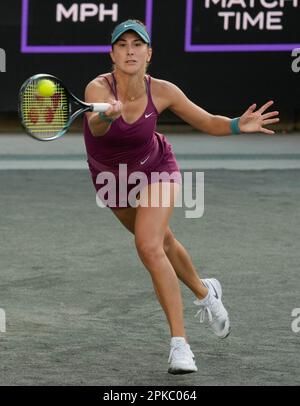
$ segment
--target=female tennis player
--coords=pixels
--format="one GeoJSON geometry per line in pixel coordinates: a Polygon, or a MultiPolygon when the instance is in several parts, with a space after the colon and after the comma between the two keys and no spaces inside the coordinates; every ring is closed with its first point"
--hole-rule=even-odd
{"type": "Polygon", "coordinates": [[[158,117],[165,109],[169,109],[195,128],[211,135],[222,136],[238,133],[262,132],[268,134],[275,133],[264,126],[279,121],[276,111],[264,113],[274,103],[270,101],[258,109],[254,103],[239,118],[231,119],[223,116],[213,115],[199,107],[189,100],[179,88],[170,82],[153,78],[146,74],[147,67],[151,59],[152,51],[149,35],[144,24],[137,20],[127,20],[116,27],[113,32],[111,41],[112,49],[110,55],[114,65],[113,72],[102,74],[90,82],[86,88],[85,99],[87,103],[108,102],[112,106],[104,113],[86,113],[84,133],[90,171],[97,193],[120,221],[135,237],[135,244],[139,257],[150,274],[157,297],[166,315],[169,325],[171,336],[168,372],[175,374],[195,372],[197,368],[193,354],[188,343],[184,326],[182,302],[178,278],[188,286],[196,296],[195,301],[201,321],[208,320],[210,327],[219,338],[226,338],[231,330],[228,314],[221,300],[222,290],[219,281],[215,279],[200,279],[187,251],[175,237],[169,225],[176,197],[180,188],[181,179],[180,171],[170,144],[165,137],[155,131],[158,117]],[[125,196],[118,187],[114,194],[100,176],[109,173],[118,182],[122,178],[127,190],[125,196]],[[134,184],[129,183],[129,175],[144,173],[144,181],[136,195],[135,206],[131,204],[134,184]],[[153,172],[165,174],[165,179],[155,180],[150,176],[153,172]],[[162,200],[162,194],[167,189],[169,202],[168,206],[162,200]],[[148,203],[157,197],[159,204],[153,205],[148,203]],[[126,173],[122,173],[120,163],[124,169],[126,163],[126,173]],[[104,197],[110,195],[109,200],[104,197]]]}

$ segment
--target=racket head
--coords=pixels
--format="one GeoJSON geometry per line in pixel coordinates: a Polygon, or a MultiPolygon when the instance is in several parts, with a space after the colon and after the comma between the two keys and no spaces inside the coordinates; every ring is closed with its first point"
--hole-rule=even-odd
{"type": "Polygon", "coordinates": [[[35,139],[42,141],[50,141],[58,138],[65,134],[71,124],[71,98],[70,94],[60,79],[52,75],[46,74],[37,74],[29,78],[24,82],[19,91],[18,110],[21,123],[26,133],[35,139]],[[38,87],[39,82],[45,79],[52,81],[55,85],[54,95],[49,96],[41,96],[38,87]]]}

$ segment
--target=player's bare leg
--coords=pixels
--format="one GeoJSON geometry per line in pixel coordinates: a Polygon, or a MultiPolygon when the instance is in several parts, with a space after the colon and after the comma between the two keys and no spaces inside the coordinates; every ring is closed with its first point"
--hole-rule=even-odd
{"type": "Polygon", "coordinates": [[[168,228],[164,238],[164,250],[174,269],[176,273],[178,278],[188,287],[193,291],[196,296],[200,299],[204,298],[207,294],[208,290],[201,280],[194,266],[190,256],[187,251],[184,247],[174,236],[172,232],[168,226],[168,228]]]}
{"type": "MultiPolygon", "coordinates": [[[[205,297],[208,291],[201,281],[196,269],[187,251],[184,247],[174,236],[169,226],[168,225],[164,238],[164,250],[176,273],[178,278],[187,286],[190,288],[199,299],[205,297]]],[[[116,216],[120,221],[130,232],[134,234],[136,212],[136,208],[130,207],[129,208],[115,209],[113,211],[116,216]]]]}
{"type": "Polygon", "coordinates": [[[178,280],[175,271],[164,250],[164,238],[173,209],[176,195],[179,189],[179,184],[154,183],[149,185],[141,191],[140,204],[137,208],[135,222],[135,242],[138,254],[141,260],[150,273],[155,290],[158,294],[159,300],[168,320],[170,328],[171,336],[178,336],[185,337],[185,332],[183,318],[182,300],[178,280]],[[160,195],[163,188],[170,187],[170,195],[167,203],[167,207],[163,207],[160,195]],[[157,197],[156,207],[151,207],[151,199],[157,197]]]}

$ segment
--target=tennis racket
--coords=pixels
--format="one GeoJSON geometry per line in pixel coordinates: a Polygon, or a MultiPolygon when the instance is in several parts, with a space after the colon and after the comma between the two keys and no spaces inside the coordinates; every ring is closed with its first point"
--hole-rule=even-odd
{"type": "Polygon", "coordinates": [[[21,87],[19,93],[18,108],[20,120],[23,127],[27,134],[37,140],[44,141],[49,141],[54,140],[62,136],[67,132],[74,121],[78,116],[86,112],[92,111],[99,112],[105,112],[111,105],[107,103],[86,103],[80,100],[69,91],[61,80],[54,76],[47,74],[37,74],[26,80],[21,87]],[[50,96],[42,96],[39,90],[39,81],[47,79],[53,82],[53,94],[50,96]],[[72,113],[72,102],[81,108],[72,113]]]}

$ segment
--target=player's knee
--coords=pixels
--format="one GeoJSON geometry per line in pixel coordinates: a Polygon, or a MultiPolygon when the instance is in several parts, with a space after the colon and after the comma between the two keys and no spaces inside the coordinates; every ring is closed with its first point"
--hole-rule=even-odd
{"type": "Polygon", "coordinates": [[[142,261],[150,265],[156,262],[160,257],[164,255],[163,244],[158,241],[155,239],[142,239],[136,238],[135,241],[137,251],[142,261]]]}

